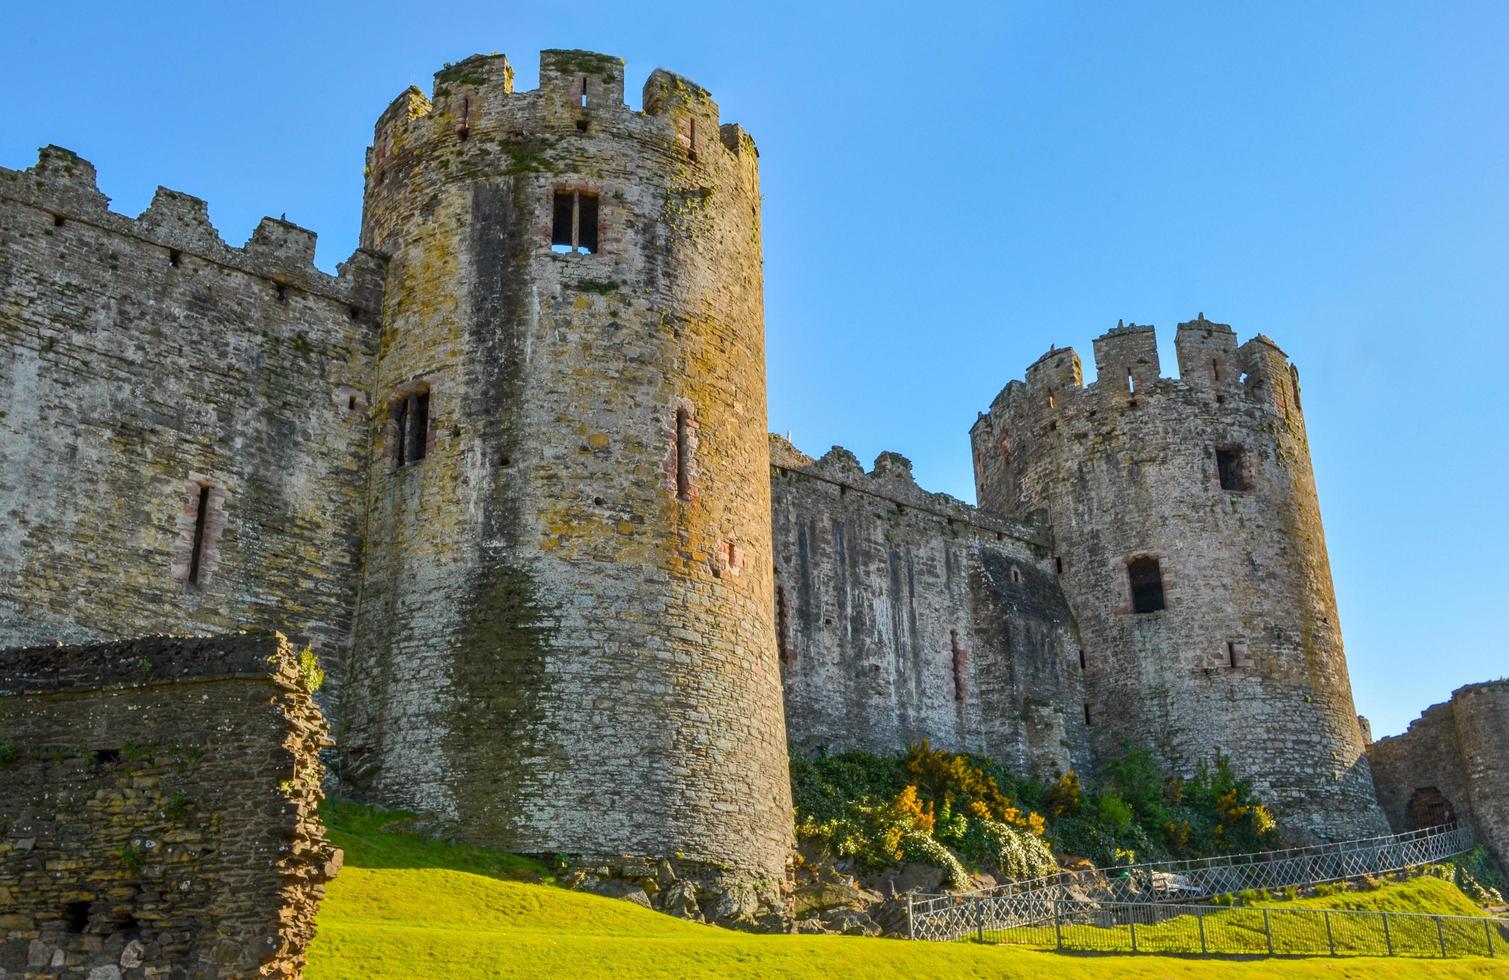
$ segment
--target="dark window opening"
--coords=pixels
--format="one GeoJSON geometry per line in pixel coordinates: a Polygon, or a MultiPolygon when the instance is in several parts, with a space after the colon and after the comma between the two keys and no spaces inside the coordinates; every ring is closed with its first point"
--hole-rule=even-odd
{"type": "Polygon", "coordinates": [[[1020,569],[1016,567],[1012,567],[1010,571],[1010,579],[1015,584],[1020,584],[1023,579],[1020,569]]]}
{"type": "Polygon", "coordinates": [[[558,190],[554,193],[552,235],[552,250],[557,251],[572,251],[574,247],[573,224],[575,201],[575,192],[558,190]]]}
{"type": "Polygon", "coordinates": [[[1228,666],[1235,667],[1239,666],[1237,643],[1229,641],[1227,643],[1228,666]]]}
{"type": "Polygon", "coordinates": [[[1219,382],[1221,378],[1219,365],[1219,361],[1216,359],[1212,359],[1211,366],[1212,364],[1212,377],[1213,381],[1219,382]]]}
{"type": "Polygon", "coordinates": [[[93,752],[93,761],[95,766],[99,768],[103,768],[115,765],[119,763],[121,759],[121,751],[117,749],[98,749],[93,752]]]}
{"type": "Polygon", "coordinates": [[[579,108],[586,109],[588,104],[587,77],[582,77],[579,98],[579,108]]]}
{"type": "Polygon", "coordinates": [[[413,393],[394,402],[392,412],[394,423],[394,460],[397,466],[401,466],[422,460],[426,456],[429,419],[429,391],[413,393]]]}
{"type": "Polygon", "coordinates": [[[280,301],[285,301],[287,297],[287,289],[285,285],[281,283],[277,283],[275,286],[275,296],[280,301]]]}
{"type": "Polygon", "coordinates": [[[1084,722],[1086,726],[1091,726],[1091,710],[1088,703],[1082,704],[1084,722]]]}
{"type": "Polygon", "coordinates": [[[781,665],[787,667],[793,666],[796,658],[796,652],[791,642],[790,631],[790,620],[788,603],[784,587],[778,584],[776,588],[776,622],[779,658],[781,665]]]}
{"type": "Polygon", "coordinates": [[[53,214],[53,223],[54,227],[62,227],[65,223],[65,217],[59,214],[53,214]]]}
{"type": "Polygon", "coordinates": [[[967,697],[967,680],[968,654],[966,649],[960,644],[957,629],[951,629],[950,633],[955,702],[963,704],[967,697]]]}
{"type": "Polygon", "coordinates": [[[1081,670],[1087,669],[1087,662],[1085,653],[1083,649],[1080,649],[1078,653],[1079,665],[1081,670]]]}
{"type": "Polygon", "coordinates": [[[589,128],[589,121],[584,118],[577,120],[575,124],[576,128],[579,132],[587,132],[589,128]]]}
{"type": "Polygon", "coordinates": [[[1220,486],[1223,490],[1234,491],[1244,491],[1249,489],[1246,473],[1245,454],[1241,449],[1229,448],[1215,451],[1220,486]]]}
{"type": "Polygon", "coordinates": [[[458,136],[460,140],[464,141],[469,138],[470,120],[470,101],[468,96],[463,101],[462,116],[458,136]]]}
{"type": "Polygon", "coordinates": [[[66,903],[63,907],[62,914],[64,925],[68,933],[85,933],[91,916],[91,902],[80,900],[66,903]]]}
{"type": "Polygon", "coordinates": [[[168,256],[168,263],[170,267],[175,268],[180,267],[181,261],[181,251],[176,249],[170,249],[168,256]]]}
{"type": "Polygon", "coordinates": [[[599,244],[598,225],[599,219],[598,198],[596,194],[578,190],[558,190],[554,192],[552,218],[552,251],[558,253],[597,253],[599,244]]]}
{"type": "Polygon", "coordinates": [[[355,395],[348,396],[348,411],[355,411],[357,407],[357,399],[355,395]]]}
{"type": "Polygon", "coordinates": [[[1064,573],[1064,563],[1061,556],[1055,556],[1055,566],[1056,574],[1061,575],[1064,573]]]}
{"type": "Polygon", "coordinates": [[[596,195],[578,192],[578,247],[587,253],[596,253],[598,249],[598,199],[596,195]]]}
{"type": "Polygon", "coordinates": [[[209,502],[210,487],[202,485],[199,492],[188,576],[188,581],[191,585],[198,586],[202,562],[206,522],[209,502]]]}
{"type": "Polygon", "coordinates": [[[692,453],[690,428],[691,422],[689,410],[681,406],[676,413],[676,433],[675,460],[677,495],[684,500],[690,499],[692,487],[691,474],[692,453]]]}
{"type": "Polygon", "coordinates": [[[1164,588],[1158,559],[1150,557],[1143,557],[1132,560],[1128,566],[1129,580],[1132,598],[1133,612],[1138,614],[1155,612],[1165,609],[1164,588]]]}

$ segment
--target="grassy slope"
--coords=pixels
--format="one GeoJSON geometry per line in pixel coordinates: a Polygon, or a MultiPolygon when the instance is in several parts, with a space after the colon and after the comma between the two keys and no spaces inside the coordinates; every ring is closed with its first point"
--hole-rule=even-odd
{"type": "Polygon", "coordinates": [[[504,878],[538,877],[544,870],[533,862],[473,848],[456,848],[381,829],[392,818],[359,808],[329,812],[333,839],[347,851],[347,865],[329,886],[306,976],[312,980],[344,980],[537,976],[608,977],[821,977],[927,976],[936,980],[1071,973],[1083,977],[1201,977],[1215,968],[1247,977],[1503,976],[1499,963],[1487,960],[1420,961],[1363,959],[1224,962],[1145,956],[1072,957],[972,944],[936,944],[821,936],[752,936],[676,920],[627,903],[504,878]]]}
{"type": "Polygon", "coordinates": [[[1355,891],[1289,901],[1278,900],[1255,902],[1254,905],[1278,908],[1342,909],[1469,916],[1482,916],[1484,912],[1453,883],[1437,877],[1418,877],[1399,883],[1394,883],[1369,891],[1355,891]]]}

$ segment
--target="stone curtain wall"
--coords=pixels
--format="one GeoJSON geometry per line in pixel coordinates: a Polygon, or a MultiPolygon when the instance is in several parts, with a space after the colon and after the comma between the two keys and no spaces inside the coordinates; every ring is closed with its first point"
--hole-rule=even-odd
{"type": "Polygon", "coordinates": [[[1098,381],[1084,387],[1079,359],[1073,350],[1054,349],[1007,386],[971,430],[981,508],[1017,520],[1046,517],[1064,565],[1063,586],[1085,646],[1091,744],[1103,758],[1125,741],[1151,747],[1169,764],[1187,770],[1221,749],[1274,805],[1281,828],[1291,839],[1337,839],[1383,832],[1351,695],[1295,372],[1280,349],[1261,336],[1238,347],[1231,327],[1201,318],[1178,328],[1179,380],[1161,378],[1153,328],[1121,327],[1094,341],[1098,381]],[[1133,613],[1128,565],[1149,556],[1161,566],[1164,609],[1133,613]],[[1239,489],[1222,487],[1217,451],[1239,452],[1239,489]]]}
{"type": "Polygon", "coordinates": [[[681,876],[702,882],[706,913],[722,921],[747,920],[779,906],[791,838],[789,782],[773,619],[757,161],[753,142],[692,82],[658,70],[645,82],[642,113],[623,104],[623,61],[589,52],[544,52],[539,90],[515,93],[505,58],[474,56],[437,74],[431,97],[408,90],[379,118],[370,155],[362,241],[392,255],[375,399],[394,403],[417,385],[429,391],[427,455],[398,465],[394,426],[374,418],[367,554],[350,712],[341,740],[349,756],[343,779],[358,793],[443,815],[465,839],[522,852],[571,855],[595,866],[626,856],[672,860],[681,876]],[[596,252],[553,251],[555,197],[565,194],[567,243],[591,218],[573,199],[596,202],[596,252]]]}
{"type": "Polygon", "coordinates": [[[897,454],[883,453],[869,475],[846,450],[835,448],[817,462],[798,452],[786,440],[771,436],[778,635],[783,671],[788,736],[794,752],[836,752],[855,748],[889,754],[924,739],[941,748],[987,755],[1021,771],[1049,775],[1088,763],[1077,639],[1058,585],[1046,535],[983,514],[954,498],[921,490],[911,476],[910,463],[897,454]]]}
{"type": "Polygon", "coordinates": [[[148,638],[91,646],[30,648],[0,653],[0,976],[79,978],[297,976],[314,929],[315,908],[339,862],[316,820],[321,778],[318,751],[329,739],[293,650],[281,635],[262,633],[198,639],[148,638]]]}
{"type": "Polygon", "coordinates": [[[108,211],[90,164],[65,150],[48,146],[30,171],[0,170],[0,498],[0,645],[84,641],[149,634],[222,632],[250,625],[282,628],[301,642],[313,641],[335,675],[349,637],[362,530],[367,401],[365,374],[375,341],[383,263],[359,252],[332,278],[313,268],[314,233],[266,218],[243,249],[228,248],[209,223],[204,201],[163,188],[137,220],[108,211]],[[188,583],[200,488],[210,489],[198,583],[188,583]]]}
{"type": "Polygon", "coordinates": [[[1367,748],[1379,801],[1395,831],[1414,829],[1409,806],[1418,792],[1436,790],[1448,802],[1458,819],[1471,825],[1477,838],[1491,849],[1502,866],[1509,868],[1509,681],[1502,680],[1466,686],[1453,692],[1450,702],[1430,706],[1402,735],[1381,739],[1367,748]]]}

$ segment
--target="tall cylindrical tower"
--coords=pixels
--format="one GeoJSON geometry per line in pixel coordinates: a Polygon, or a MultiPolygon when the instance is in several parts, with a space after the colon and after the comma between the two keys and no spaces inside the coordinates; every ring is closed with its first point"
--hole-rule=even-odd
{"type": "Polygon", "coordinates": [[[347,783],[368,798],[442,814],[465,839],[526,853],[562,853],[595,863],[665,858],[706,885],[704,909],[729,920],[779,905],[791,841],[791,807],[773,609],[757,151],[739,126],[719,125],[717,106],[699,86],[660,70],[649,76],[640,112],[624,106],[622,61],[582,51],[545,51],[537,91],[516,93],[503,56],[475,56],[437,73],[431,99],[411,88],[380,117],[369,159],[362,243],[391,255],[375,401],[373,465],[364,573],[344,738],[347,783]]]}
{"type": "Polygon", "coordinates": [[[1169,765],[1187,771],[1219,750],[1274,803],[1281,828],[1291,839],[1335,839],[1388,831],[1374,796],[1349,683],[1295,371],[1275,344],[1260,336],[1238,347],[1231,327],[1201,318],[1178,327],[1179,380],[1162,379],[1152,327],[1118,327],[1094,342],[1098,380],[1085,388],[1074,350],[1053,349],[1007,387],[971,431],[981,506],[1019,519],[1038,514],[1052,526],[1065,591],[1084,644],[1087,699],[1084,709],[1097,755],[1115,753],[1123,742],[1153,748],[1169,765]]]}

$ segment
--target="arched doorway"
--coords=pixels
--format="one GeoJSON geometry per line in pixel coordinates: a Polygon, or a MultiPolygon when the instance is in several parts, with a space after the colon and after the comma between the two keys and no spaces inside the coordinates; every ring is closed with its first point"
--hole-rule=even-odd
{"type": "Polygon", "coordinates": [[[1411,829],[1418,830],[1454,821],[1456,817],[1450,801],[1435,787],[1416,788],[1409,801],[1407,811],[1411,829]]]}

